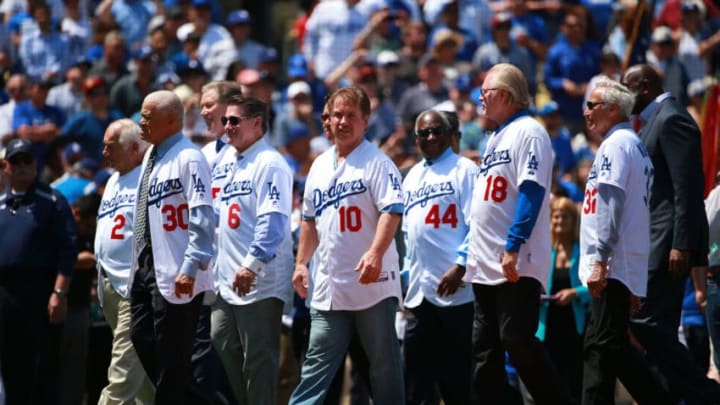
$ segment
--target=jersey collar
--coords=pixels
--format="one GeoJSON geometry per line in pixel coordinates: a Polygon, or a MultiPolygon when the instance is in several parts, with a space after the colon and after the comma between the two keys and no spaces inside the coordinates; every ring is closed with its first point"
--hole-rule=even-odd
{"type": "Polygon", "coordinates": [[[175,144],[181,140],[184,136],[182,132],[178,132],[178,133],[170,137],[162,142],[156,146],[157,150],[157,154],[156,159],[161,159],[175,144]]]}
{"type": "Polygon", "coordinates": [[[452,147],[448,146],[444,152],[436,158],[435,159],[431,159],[425,158],[424,161],[424,165],[425,167],[434,165],[446,159],[450,156],[454,154],[452,147]]]}

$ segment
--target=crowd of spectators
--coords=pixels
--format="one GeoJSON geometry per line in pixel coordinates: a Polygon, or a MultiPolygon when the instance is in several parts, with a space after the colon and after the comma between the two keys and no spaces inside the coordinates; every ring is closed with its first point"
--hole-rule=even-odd
{"type": "MultiPolygon", "coordinates": [[[[0,6],[0,158],[12,139],[30,140],[40,182],[51,185],[74,207],[83,195],[100,193],[111,173],[102,155],[104,133],[112,122],[125,117],[138,121],[143,98],[154,90],[172,90],[181,100],[185,109],[183,133],[200,147],[214,139],[202,117],[201,88],[210,81],[227,80],[239,83],[244,94],[255,96],[270,106],[267,140],[285,156],[294,172],[295,187],[302,188],[313,158],[329,147],[323,128],[323,108],[326,97],[339,88],[355,84],[371,98],[371,113],[366,138],[381,148],[401,170],[421,159],[415,144],[415,123],[419,113],[432,108],[457,112],[462,136],[459,143],[460,154],[479,163],[491,129],[498,125],[484,116],[479,90],[488,71],[498,63],[512,63],[526,76],[534,104],[530,108],[550,135],[555,159],[553,193],[581,204],[589,168],[601,141],[587,134],[582,113],[594,79],[601,74],[619,80],[630,48],[639,47],[646,61],[663,75],[664,86],[700,123],[703,95],[712,86],[720,68],[720,5],[714,0],[654,0],[650,26],[640,26],[638,39],[632,42],[637,4],[631,1],[483,0],[323,0],[286,1],[292,18],[278,22],[286,36],[277,39],[257,27],[269,21],[239,7],[246,3],[205,0],[4,0],[0,6]]],[[[0,191],[8,187],[7,179],[0,175],[0,191]]],[[[570,251],[575,241],[567,240],[564,246],[570,251]]],[[[573,211],[559,205],[552,210],[573,211]]],[[[91,305],[81,299],[85,312],[91,305]]]]}

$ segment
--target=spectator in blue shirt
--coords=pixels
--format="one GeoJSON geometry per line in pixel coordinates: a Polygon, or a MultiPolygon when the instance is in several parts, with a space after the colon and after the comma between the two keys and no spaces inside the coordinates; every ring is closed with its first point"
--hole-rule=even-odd
{"type": "Polygon", "coordinates": [[[44,3],[38,3],[33,10],[33,16],[38,29],[22,33],[20,41],[19,55],[26,72],[30,76],[45,76],[52,79],[62,78],[68,66],[69,44],[66,36],[54,29],[50,16],[50,8],[44,3]]]}
{"type": "Polygon", "coordinates": [[[566,14],[561,30],[563,35],[559,36],[556,43],[549,49],[544,69],[544,79],[553,99],[558,103],[561,114],[571,133],[581,132],[584,127],[584,120],[582,114],[582,102],[589,82],[600,70],[599,66],[600,50],[597,44],[586,39],[587,22],[583,13],[572,10],[566,14]]]}
{"type": "Polygon", "coordinates": [[[109,108],[109,89],[102,76],[95,76],[87,79],[82,86],[87,109],[71,116],[62,129],[62,137],[79,142],[88,156],[98,162],[103,160],[102,151],[104,146],[103,139],[105,131],[111,122],[124,117],[121,112],[109,108]]]}
{"type": "Polygon", "coordinates": [[[47,144],[60,135],[60,129],[64,125],[66,118],[63,112],[59,109],[46,103],[48,93],[52,83],[45,78],[32,78],[33,82],[29,90],[30,99],[17,104],[13,113],[13,131],[19,138],[29,140],[32,144],[32,150],[37,162],[38,173],[42,173],[45,163],[45,153],[47,144]]]}

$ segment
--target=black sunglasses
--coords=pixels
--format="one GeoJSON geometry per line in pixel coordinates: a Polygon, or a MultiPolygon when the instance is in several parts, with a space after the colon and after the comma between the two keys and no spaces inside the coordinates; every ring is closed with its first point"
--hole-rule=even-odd
{"type": "Polygon", "coordinates": [[[437,135],[435,136],[443,135],[444,129],[442,126],[435,126],[437,127],[432,127],[424,129],[418,130],[416,131],[416,135],[421,138],[427,138],[432,134],[437,135]]]}
{"type": "Polygon", "coordinates": [[[586,106],[588,110],[592,110],[597,106],[607,104],[604,102],[597,102],[587,101],[586,104],[586,106]]]}
{"type": "Polygon", "coordinates": [[[239,125],[242,121],[254,117],[246,117],[230,116],[226,116],[228,117],[223,116],[222,118],[221,116],[221,124],[224,126],[229,122],[231,126],[235,126],[239,125]]]}
{"type": "Polygon", "coordinates": [[[34,157],[32,154],[22,153],[20,155],[14,156],[10,159],[8,161],[13,165],[28,165],[34,162],[34,157]]]}

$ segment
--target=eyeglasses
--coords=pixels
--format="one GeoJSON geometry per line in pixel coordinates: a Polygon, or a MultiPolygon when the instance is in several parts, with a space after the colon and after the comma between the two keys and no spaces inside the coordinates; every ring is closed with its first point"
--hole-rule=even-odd
{"type": "Polygon", "coordinates": [[[587,101],[586,104],[586,106],[588,110],[592,110],[597,106],[607,104],[604,102],[597,102],[587,101]]]}
{"type": "Polygon", "coordinates": [[[432,134],[437,135],[435,136],[443,135],[443,127],[439,126],[435,126],[437,127],[432,127],[424,129],[418,130],[416,131],[416,135],[421,138],[427,138],[432,134]]]}
{"type": "Polygon", "coordinates": [[[30,154],[24,153],[17,155],[8,160],[11,164],[16,166],[19,165],[28,165],[33,163],[34,161],[34,156],[30,154]]]}
{"type": "Polygon", "coordinates": [[[497,90],[500,88],[489,88],[485,89],[481,88],[480,91],[480,96],[482,97],[486,96],[487,93],[491,91],[497,90]]]}
{"type": "Polygon", "coordinates": [[[246,120],[255,117],[246,117],[230,116],[226,116],[228,117],[223,116],[222,118],[221,116],[221,123],[224,127],[229,122],[231,126],[236,126],[240,124],[243,120],[246,120]]]}

